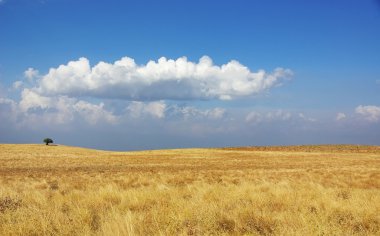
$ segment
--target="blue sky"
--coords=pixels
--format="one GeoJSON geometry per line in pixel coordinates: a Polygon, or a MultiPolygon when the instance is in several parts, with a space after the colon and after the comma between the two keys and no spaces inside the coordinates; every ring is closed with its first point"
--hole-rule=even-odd
{"type": "Polygon", "coordinates": [[[125,1],[55,0],[1,0],[0,5],[0,119],[0,142],[38,142],[49,135],[58,143],[120,150],[205,146],[257,145],[280,145],[314,143],[347,143],[380,144],[380,2],[374,0],[352,1],[213,1],[125,1]],[[102,67],[98,62],[106,62],[102,67]],[[161,56],[166,58],[159,63],[161,56]]]}

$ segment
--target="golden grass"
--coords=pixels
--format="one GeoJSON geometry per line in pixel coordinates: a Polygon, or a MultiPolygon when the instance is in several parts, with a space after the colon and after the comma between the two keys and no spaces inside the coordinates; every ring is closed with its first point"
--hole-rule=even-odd
{"type": "Polygon", "coordinates": [[[0,145],[0,235],[380,235],[380,147],[339,145],[335,146],[313,146],[207,149],[191,149],[132,152],[111,152],[61,146],[29,145],[5,145],[0,145]]]}

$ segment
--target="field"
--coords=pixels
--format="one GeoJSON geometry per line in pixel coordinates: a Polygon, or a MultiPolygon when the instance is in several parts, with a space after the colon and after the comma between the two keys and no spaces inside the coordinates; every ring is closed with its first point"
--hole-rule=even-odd
{"type": "Polygon", "coordinates": [[[112,152],[62,146],[0,144],[0,235],[380,235],[380,147],[370,146],[329,145],[325,146],[257,147],[213,149],[186,149],[131,152],[112,152]]]}

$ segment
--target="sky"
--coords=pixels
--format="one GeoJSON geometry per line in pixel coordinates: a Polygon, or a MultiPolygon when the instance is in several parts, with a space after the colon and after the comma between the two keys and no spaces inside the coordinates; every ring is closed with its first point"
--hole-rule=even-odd
{"type": "Polygon", "coordinates": [[[40,143],[48,136],[56,143],[110,150],[129,150],[206,147],[273,145],[332,144],[359,144],[380,145],[380,0],[350,0],[318,1],[284,0],[253,1],[242,0],[226,1],[198,0],[127,1],[57,0],[0,0],[0,143],[40,143]]]}

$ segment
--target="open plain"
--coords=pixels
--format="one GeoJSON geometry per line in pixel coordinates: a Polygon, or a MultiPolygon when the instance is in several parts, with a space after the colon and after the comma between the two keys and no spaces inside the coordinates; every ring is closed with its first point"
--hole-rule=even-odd
{"type": "Polygon", "coordinates": [[[184,149],[129,152],[113,152],[63,146],[0,144],[0,235],[380,235],[380,146],[335,145],[315,146],[264,147],[223,148],[219,149],[184,149]]]}

